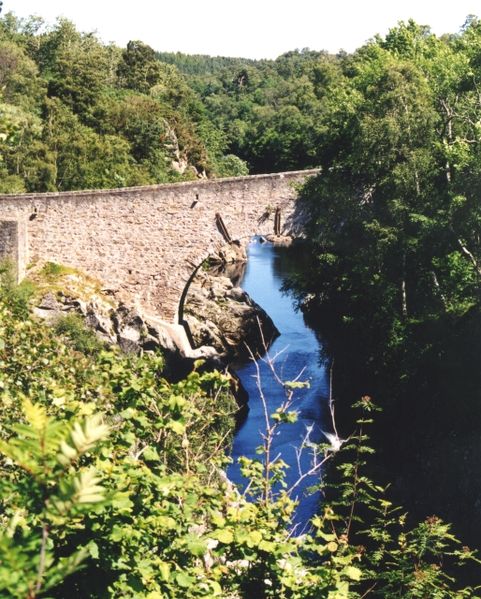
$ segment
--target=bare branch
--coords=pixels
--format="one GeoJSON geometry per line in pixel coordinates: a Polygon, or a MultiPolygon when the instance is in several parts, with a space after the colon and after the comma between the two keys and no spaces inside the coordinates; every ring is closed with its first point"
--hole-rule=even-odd
{"type": "Polygon", "coordinates": [[[48,525],[44,523],[42,530],[42,536],[40,552],[40,556],[37,576],[37,580],[35,588],[35,594],[39,593],[41,589],[46,565],[46,554],[48,534],[48,525]]]}

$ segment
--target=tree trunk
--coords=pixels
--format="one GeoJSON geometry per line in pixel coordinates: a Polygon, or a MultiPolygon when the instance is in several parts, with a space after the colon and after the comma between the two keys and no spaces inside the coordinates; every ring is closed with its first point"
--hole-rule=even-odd
{"type": "Polygon", "coordinates": [[[458,238],[457,240],[461,250],[464,255],[470,260],[477,272],[478,276],[481,276],[481,269],[475,257],[463,243],[461,239],[458,238]]]}
{"type": "Polygon", "coordinates": [[[408,314],[407,299],[406,285],[406,281],[403,277],[401,289],[402,287],[402,314],[404,318],[407,318],[408,314]]]}
{"type": "Polygon", "coordinates": [[[402,269],[401,294],[402,306],[402,316],[407,319],[408,315],[407,294],[406,283],[406,253],[403,254],[402,269]]]}
{"type": "Polygon", "coordinates": [[[447,305],[447,301],[446,297],[442,292],[437,276],[434,270],[431,273],[433,281],[434,287],[435,287],[438,294],[442,301],[444,307],[446,310],[447,305]]]}

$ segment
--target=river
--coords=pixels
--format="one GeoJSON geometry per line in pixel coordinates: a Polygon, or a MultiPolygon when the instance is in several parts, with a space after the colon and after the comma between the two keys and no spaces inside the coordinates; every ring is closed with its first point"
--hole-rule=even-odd
{"type": "MultiPolygon", "coordinates": [[[[298,380],[309,382],[309,388],[296,389],[291,409],[296,411],[298,415],[296,423],[282,424],[279,432],[273,440],[272,457],[279,455],[289,466],[286,475],[286,484],[290,487],[299,479],[296,451],[309,430],[309,438],[313,443],[326,442],[322,430],[331,431],[331,425],[326,415],[328,400],[328,379],[326,367],[320,363],[320,342],[313,330],[306,325],[302,313],[295,310],[294,300],[292,296],[281,291],[282,284],[291,267],[291,263],[285,259],[287,249],[254,239],[248,250],[248,264],[242,280],[239,284],[272,318],[280,333],[268,351],[268,355],[274,359],[275,372],[284,381],[298,380]]],[[[242,488],[247,482],[241,475],[238,463],[238,457],[260,458],[255,449],[262,444],[262,435],[266,429],[265,414],[259,391],[256,363],[250,361],[236,367],[236,372],[249,396],[249,412],[238,428],[232,450],[233,465],[228,470],[228,477],[242,488]]],[[[293,495],[299,502],[295,518],[298,531],[302,531],[319,506],[319,493],[306,494],[306,489],[318,481],[318,476],[307,477],[294,491],[293,495]]],[[[279,383],[267,363],[261,359],[258,363],[262,390],[266,399],[268,413],[272,414],[286,400],[285,389],[279,383]]],[[[300,458],[301,472],[308,470],[311,462],[307,449],[300,458]]]]}

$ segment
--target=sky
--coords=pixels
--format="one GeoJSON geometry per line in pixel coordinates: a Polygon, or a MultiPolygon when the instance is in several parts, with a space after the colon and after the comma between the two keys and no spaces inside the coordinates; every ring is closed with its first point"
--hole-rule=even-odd
{"type": "Polygon", "coordinates": [[[203,54],[252,58],[274,58],[289,50],[307,48],[335,53],[341,49],[351,52],[378,33],[383,35],[400,20],[412,18],[420,24],[427,25],[437,34],[458,32],[468,14],[481,15],[481,0],[458,0],[444,3],[438,0],[281,0],[77,0],[3,0],[3,13],[11,11],[20,17],[36,14],[52,24],[61,15],[72,20],[80,31],[89,32],[95,31],[104,42],[112,41],[121,46],[133,39],[144,41],[158,51],[178,51],[191,54],[203,54]]]}

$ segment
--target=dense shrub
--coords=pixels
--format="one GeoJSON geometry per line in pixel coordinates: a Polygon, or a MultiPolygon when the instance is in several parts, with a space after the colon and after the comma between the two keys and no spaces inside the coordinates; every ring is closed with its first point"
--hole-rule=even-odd
{"type": "MultiPolygon", "coordinates": [[[[446,576],[445,567],[473,557],[469,549],[461,549],[445,524],[434,518],[410,530],[379,489],[362,474],[367,440],[362,430],[346,444],[346,459],[340,461],[340,479],[306,535],[292,536],[292,522],[295,504],[285,489],[275,493],[272,483],[281,480],[285,465],[270,456],[267,439],[258,460],[242,460],[242,470],[252,481],[243,496],[224,477],[235,405],[230,392],[230,378],[217,372],[201,374],[194,370],[185,380],[173,385],[162,378],[162,360],[158,356],[126,357],[112,349],[87,354],[56,336],[53,330],[18,314],[8,295],[0,298],[0,389],[2,400],[0,438],[0,498],[2,529],[0,536],[0,596],[5,597],[130,597],[154,599],[158,597],[303,597],[360,597],[370,589],[371,597],[472,597],[471,590],[454,592],[457,583],[446,576]]],[[[273,427],[296,417],[286,408],[273,415],[273,427]]],[[[372,410],[370,402],[362,402],[363,411],[372,410]]],[[[290,394],[296,386],[287,385],[290,394]]]]}

